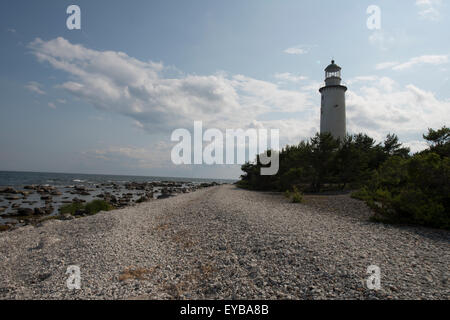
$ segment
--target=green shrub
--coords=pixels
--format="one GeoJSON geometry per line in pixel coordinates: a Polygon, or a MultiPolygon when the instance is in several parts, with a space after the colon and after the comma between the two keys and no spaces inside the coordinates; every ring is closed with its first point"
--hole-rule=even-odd
{"type": "Polygon", "coordinates": [[[356,191],[351,194],[351,197],[355,199],[366,201],[372,198],[369,191],[367,187],[365,186],[360,189],[361,190],[356,191]]]}
{"type": "Polygon", "coordinates": [[[288,189],[286,192],[286,197],[291,198],[292,202],[295,203],[302,203],[303,201],[303,195],[298,189],[295,185],[293,188],[293,192],[290,192],[288,189]]]}
{"type": "Polygon", "coordinates": [[[109,211],[113,209],[113,207],[107,202],[103,200],[93,200],[85,205],[85,209],[88,214],[95,214],[101,211],[109,211]]]}
{"type": "Polygon", "coordinates": [[[66,214],[68,213],[74,216],[77,211],[84,211],[88,214],[92,215],[97,213],[101,211],[109,211],[114,209],[114,207],[107,202],[103,200],[94,200],[86,204],[78,203],[76,203],[68,204],[61,207],[60,208],[59,210],[61,214],[66,214]]]}
{"type": "Polygon", "coordinates": [[[448,181],[450,181],[450,159],[432,153],[415,154],[411,159],[402,159],[394,157],[386,161],[380,168],[369,185],[355,193],[351,196],[366,201],[368,205],[376,211],[375,220],[394,223],[409,223],[445,229],[450,229],[450,187],[448,181]]]}
{"type": "Polygon", "coordinates": [[[73,203],[69,204],[61,206],[59,210],[61,214],[66,214],[68,213],[74,215],[76,211],[84,209],[84,205],[81,203],[73,203]]]}

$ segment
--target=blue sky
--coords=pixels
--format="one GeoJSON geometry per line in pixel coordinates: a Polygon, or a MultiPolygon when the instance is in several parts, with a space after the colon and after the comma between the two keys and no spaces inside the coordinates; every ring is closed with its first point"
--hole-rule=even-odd
{"type": "Polygon", "coordinates": [[[388,132],[394,132],[415,151],[424,147],[421,136],[427,129],[449,124],[450,84],[449,4],[441,0],[363,1],[292,1],[208,0],[172,1],[41,1],[3,0],[0,4],[0,170],[14,170],[199,177],[236,178],[240,173],[238,166],[174,166],[170,160],[170,133],[177,128],[192,129],[194,120],[202,120],[205,127],[221,129],[259,127],[280,128],[281,144],[293,144],[314,134],[319,128],[320,85],[324,75],[323,70],[333,57],[343,69],[343,81],[348,85],[347,102],[348,129],[350,133],[365,132],[380,141],[388,132]],[[81,7],[81,30],[68,30],[66,9],[72,3],[81,7]],[[371,4],[381,8],[381,30],[368,30],[366,23],[369,15],[365,12],[371,4]]]}

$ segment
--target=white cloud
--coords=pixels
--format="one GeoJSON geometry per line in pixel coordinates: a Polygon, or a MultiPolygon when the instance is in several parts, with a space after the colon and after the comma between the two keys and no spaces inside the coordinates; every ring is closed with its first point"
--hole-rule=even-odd
{"type": "Polygon", "coordinates": [[[379,70],[388,69],[393,67],[399,64],[398,62],[382,62],[384,63],[380,63],[376,65],[376,69],[379,70]]]}
{"type": "Polygon", "coordinates": [[[33,81],[32,81],[25,85],[25,86],[29,91],[42,95],[47,94],[41,89],[42,85],[40,83],[33,81]]]}
{"type": "Polygon", "coordinates": [[[387,69],[391,68],[393,70],[400,71],[410,69],[413,67],[423,65],[441,65],[449,63],[449,55],[423,55],[418,57],[414,57],[405,62],[401,63],[395,62],[386,62],[375,65],[377,70],[387,69]]]}
{"type": "Polygon", "coordinates": [[[56,107],[55,103],[51,102],[49,102],[48,105],[50,108],[55,109],[56,109],[56,107]]]}
{"type": "Polygon", "coordinates": [[[402,141],[412,146],[417,147],[424,144],[417,143],[422,135],[429,128],[439,128],[450,122],[450,116],[448,112],[450,105],[450,101],[441,101],[437,99],[433,93],[418,88],[411,84],[405,86],[401,86],[393,80],[386,77],[382,77],[362,88],[357,92],[350,89],[347,95],[347,114],[348,128],[352,133],[360,132],[364,132],[375,138],[379,141],[383,140],[386,134],[390,132],[398,134],[402,141]]]}
{"type": "Polygon", "coordinates": [[[309,79],[305,76],[295,75],[287,72],[285,73],[277,73],[273,76],[277,79],[282,81],[293,82],[298,82],[309,79]]]}
{"type": "Polygon", "coordinates": [[[346,81],[347,84],[350,85],[362,82],[372,82],[377,80],[379,78],[375,76],[358,76],[353,78],[352,78],[346,81]]]}
{"type": "MultiPolygon", "coordinates": [[[[134,126],[167,137],[174,128],[186,128],[191,131],[194,120],[202,120],[205,127],[218,129],[260,127],[280,129],[281,146],[286,143],[295,144],[319,131],[320,107],[320,96],[317,91],[323,83],[308,80],[299,90],[286,90],[271,82],[259,80],[243,75],[228,75],[223,72],[211,75],[181,75],[177,78],[164,76],[166,67],[161,63],[139,61],[121,52],[92,50],[79,45],[74,45],[61,37],[50,41],[35,40],[30,46],[39,61],[48,63],[54,68],[68,73],[70,80],[59,85],[79,99],[89,102],[97,108],[124,115],[134,120],[134,126]]],[[[438,100],[433,93],[422,90],[413,85],[402,86],[390,78],[370,75],[352,78],[347,96],[348,114],[348,128],[351,133],[364,132],[381,141],[389,131],[397,133],[403,141],[414,144],[428,127],[437,128],[450,122],[449,110],[450,102],[438,100]]],[[[167,144],[159,150],[165,155],[159,160],[155,160],[156,146],[148,149],[116,147],[89,153],[99,157],[133,159],[132,163],[141,166],[152,166],[156,162],[168,162],[167,144]]],[[[411,64],[432,63],[433,59],[412,60],[411,64]]],[[[287,73],[277,76],[285,79],[298,80],[293,75],[287,73]]]]}
{"type": "Polygon", "coordinates": [[[442,4],[442,0],[416,0],[416,6],[418,7],[419,11],[419,15],[421,19],[433,21],[439,21],[441,18],[440,8],[442,4]]]}
{"type": "Polygon", "coordinates": [[[295,55],[300,55],[305,54],[309,51],[305,50],[307,49],[295,47],[291,47],[284,50],[285,53],[295,55]]]}
{"type": "Polygon", "coordinates": [[[368,39],[369,40],[369,44],[377,48],[382,51],[386,51],[390,49],[396,42],[396,38],[392,35],[387,33],[384,31],[380,30],[376,30],[371,33],[368,39]]]}
{"type": "Polygon", "coordinates": [[[315,45],[298,45],[296,46],[290,47],[284,50],[283,52],[287,54],[296,55],[300,55],[307,54],[312,47],[315,47],[315,45]]]}
{"type": "Polygon", "coordinates": [[[171,163],[170,158],[170,154],[171,146],[165,144],[161,142],[159,142],[147,147],[125,146],[111,146],[107,148],[90,150],[83,153],[86,157],[111,162],[116,162],[131,168],[139,168],[144,169],[168,167],[171,163]]]}
{"type": "Polygon", "coordinates": [[[165,67],[162,63],[146,62],[135,59],[122,52],[92,50],[79,45],[72,44],[63,37],[48,41],[37,39],[29,45],[39,61],[48,63],[54,68],[67,72],[71,80],[60,84],[59,86],[79,98],[89,102],[100,109],[125,115],[138,122],[139,126],[152,133],[167,132],[177,128],[190,128],[194,120],[202,120],[205,126],[220,128],[245,128],[256,118],[268,112],[301,112],[315,107],[310,102],[310,93],[306,92],[283,90],[273,83],[239,75],[229,76],[222,72],[212,75],[183,75],[177,78],[169,78],[164,76],[165,67]]]}
{"type": "Polygon", "coordinates": [[[423,64],[436,65],[446,64],[449,62],[448,55],[424,55],[419,57],[415,57],[406,62],[399,65],[393,67],[392,69],[395,70],[403,70],[408,69],[417,65],[425,65],[423,64]]]}

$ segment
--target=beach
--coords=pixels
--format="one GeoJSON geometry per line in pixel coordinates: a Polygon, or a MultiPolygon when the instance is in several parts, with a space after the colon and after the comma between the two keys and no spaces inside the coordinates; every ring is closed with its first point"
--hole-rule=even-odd
{"type": "Polygon", "coordinates": [[[53,219],[35,226],[31,225],[0,233],[0,299],[450,299],[448,280],[450,259],[448,231],[420,227],[388,225],[370,222],[371,212],[363,202],[353,199],[348,195],[323,195],[305,196],[305,203],[299,204],[290,203],[282,194],[247,191],[228,184],[210,187],[164,199],[140,203],[133,206],[66,221],[53,219]],[[369,290],[366,285],[367,269],[372,264],[381,269],[381,290],[369,290]],[[80,289],[69,289],[66,282],[69,276],[66,272],[69,266],[79,266],[81,276],[80,289]]]}

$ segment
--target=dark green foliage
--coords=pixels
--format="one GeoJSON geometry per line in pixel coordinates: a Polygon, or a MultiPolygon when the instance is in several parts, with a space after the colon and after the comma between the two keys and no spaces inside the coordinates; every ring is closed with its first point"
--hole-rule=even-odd
{"type": "Polygon", "coordinates": [[[386,161],[380,168],[371,184],[354,196],[364,200],[377,211],[379,220],[397,223],[411,223],[440,228],[450,229],[450,161],[448,157],[442,158],[435,152],[417,154],[409,159],[402,159],[396,156],[386,161]]]}
{"type": "Polygon", "coordinates": [[[264,176],[260,175],[261,164],[258,156],[254,163],[245,163],[241,169],[245,172],[237,186],[257,190],[275,190],[282,191],[290,189],[294,186],[299,187],[302,191],[317,192],[330,189],[344,189],[350,185],[359,187],[370,178],[373,172],[383,163],[390,153],[400,153],[400,150],[408,150],[398,145],[398,138],[394,135],[388,137],[390,145],[385,149],[381,144],[376,145],[373,139],[363,134],[349,136],[342,142],[336,140],[329,134],[317,134],[308,141],[303,141],[295,146],[286,146],[279,154],[280,165],[278,173],[273,176],[264,176]]]}
{"type": "Polygon", "coordinates": [[[303,194],[299,191],[297,187],[294,186],[293,188],[293,192],[291,193],[289,193],[289,195],[293,203],[302,203],[303,201],[303,194]]]}
{"type": "Polygon", "coordinates": [[[72,203],[70,204],[64,205],[59,208],[59,212],[62,214],[66,214],[68,213],[73,215],[76,211],[81,210],[85,207],[84,206],[82,203],[72,203]]]}
{"type": "Polygon", "coordinates": [[[113,209],[113,207],[107,202],[103,200],[94,200],[86,204],[78,203],[74,203],[62,206],[59,210],[61,214],[65,214],[68,213],[74,215],[78,212],[82,212],[86,214],[92,215],[97,213],[101,211],[109,211],[113,209]]]}
{"type": "Polygon", "coordinates": [[[93,214],[97,213],[101,211],[109,211],[113,209],[113,207],[107,202],[103,200],[93,200],[85,205],[85,209],[88,214],[93,214]]]}
{"type": "Polygon", "coordinates": [[[429,150],[425,150],[424,152],[433,152],[443,157],[450,157],[450,129],[445,126],[438,130],[428,129],[428,134],[423,135],[424,139],[428,142],[430,146],[429,150]]]}
{"type": "MultiPolygon", "coordinates": [[[[430,129],[424,137],[429,143],[430,148],[410,157],[410,149],[403,147],[396,135],[390,133],[383,143],[376,144],[373,139],[364,134],[349,136],[343,141],[334,140],[329,134],[317,135],[307,142],[303,141],[296,146],[286,146],[280,153],[280,165],[278,173],[273,176],[260,176],[261,165],[258,156],[255,163],[247,163],[241,167],[245,174],[237,185],[249,189],[282,191],[299,189],[303,191],[317,192],[333,189],[360,189],[351,196],[366,201],[376,212],[375,220],[399,223],[411,223],[441,228],[450,229],[450,162],[449,158],[450,148],[450,128],[444,127],[438,130],[430,129]]],[[[293,193],[286,191],[287,197],[292,197],[293,193]]]]}

